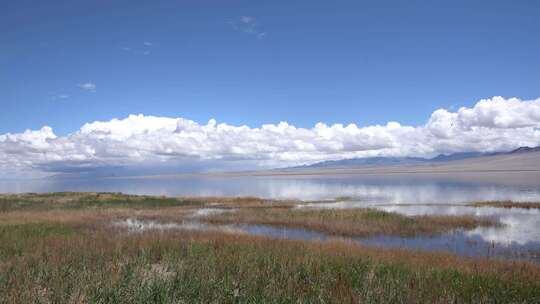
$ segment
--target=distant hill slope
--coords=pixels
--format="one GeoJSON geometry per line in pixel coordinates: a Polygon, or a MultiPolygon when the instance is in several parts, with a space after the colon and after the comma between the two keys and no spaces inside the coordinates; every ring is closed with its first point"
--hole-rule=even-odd
{"type": "Polygon", "coordinates": [[[460,152],[462,153],[445,154],[441,154],[431,159],[427,159],[426,161],[437,162],[451,161],[477,157],[485,156],[490,155],[490,154],[478,152],[460,152]]]}
{"type": "Polygon", "coordinates": [[[532,147],[534,148],[528,147],[521,147],[517,149],[510,152],[508,153],[511,154],[521,153],[536,152],[540,152],[540,146],[536,147],[532,147]]]}
{"type": "MultiPolygon", "coordinates": [[[[537,155],[540,156],[540,147],[520,147],[520,148],[507,152],[484,153],[478,152],[465,152],[449,154],[442,154],[430,159],[426,158],[404,157],[379,157],[359,158],[319,162],[314,164],[289,168],[290,169],[345,169],[364,168],[364,169],[419,166],[437,168],[447,165],[454,166],[471,166],[474,164],[481,164],[495,166],[504,166],[506,169],[513,166],[527,169],[522,163],[521,159],[531,161],[536,159],[537,155]],[[515,158],[516,155],[522,155],[519,159],[515,158]]],[[[540,167],[540,163],[536,164],[534,163],[530,165],[535,168],[540,167]]]]}
{"type": "Polygon", "coordinates": [[[297,168],[331,168],[354,167],[386,166],[393,165],[416,164],[423,163],[427,160],[422,158],[404,157],[401,158],[397,157],[370,157],[368,158],[361,158],[347,159],[331,161],[324,161],[309,165],[296,167],[297,168]]]}
{"type": "Polygon", "coordinates": [[[540,171],[540,150],[534,149],[535,150],[517,152],[515,151],[493,155],[470,158],[461,160],[444,162],[436,165],[428,166],[437,171],[540,171]]]}

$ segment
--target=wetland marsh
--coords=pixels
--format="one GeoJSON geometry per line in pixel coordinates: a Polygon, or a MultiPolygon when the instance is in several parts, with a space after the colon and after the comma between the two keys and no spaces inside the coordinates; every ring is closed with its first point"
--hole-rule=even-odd
{"type": "MultiPolygon", "coordinates": [[[[117,193],[46,193],[0,195],[0,286],[1,302],[139,303],[204,302],[328,302],[427,303],[476,302],[532,302],[540,300],[540,266],[532,259],[514,258],[502,255],[469,255],[440,248],[422,250],[372,241],[378,238],[413,239],[434,239],[459,232],[470,233],[478,229],[505,229],[506,224],[496,217],[465,214],[461,215],[410,215],[372,207],[328,208],[333,204],[340,206],[354,202],[346,199],[317,201],[279,200],[249,197],[167,197],[126,195],[117,193]]],[[[503,208],[466,206],[462,208],[489,208],[507,210],[503,208]]]]}

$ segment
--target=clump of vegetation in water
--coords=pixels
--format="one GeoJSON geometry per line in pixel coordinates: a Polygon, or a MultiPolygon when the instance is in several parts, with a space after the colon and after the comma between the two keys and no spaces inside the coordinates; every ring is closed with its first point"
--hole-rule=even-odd
{"type": "Polygon", "coordinates": [[[266,208],[250,208],[248,209],[241,209],[237,212],[217,214],[206,219],[206,221],[214,223],[243,224],[255,224],[283,226],[308,229],[336,235],[353,236],[391,235],[403,236],[431,235],[450,231],[456,229],[471,229],[481,226],[498,226],[498,222],[491,219],[471,216],[440,216],[436,215],[416,216],[407,216],[385,211],[367,208],[349,209],[300,209],[266,208]]]}

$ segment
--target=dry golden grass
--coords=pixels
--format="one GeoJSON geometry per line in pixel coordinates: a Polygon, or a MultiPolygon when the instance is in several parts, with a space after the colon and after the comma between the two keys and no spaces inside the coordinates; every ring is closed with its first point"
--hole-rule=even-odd
{"type": "Polygon", "coordinates": [[[107,223],[117,219],[135,217],[143,219],[152,219],[166,221],[180,221],[193,214],[193,208],[187,207],[167,207],[158,209],[129,209],[125,208],[83,209],[56,209],[40,211],[16,211],[0,213],[0,225],[51,222],[66,224],[76,224],[107,223]]]}
{"type": "Polygon", "coordinates": [[[222,208],[292,208],[300,204],[307,203],[302,201],[296,200],[284,200],[268,199],[253,197],[181,197],[180,200],[196,201],[200,202],[207,207],[222,208]]]}

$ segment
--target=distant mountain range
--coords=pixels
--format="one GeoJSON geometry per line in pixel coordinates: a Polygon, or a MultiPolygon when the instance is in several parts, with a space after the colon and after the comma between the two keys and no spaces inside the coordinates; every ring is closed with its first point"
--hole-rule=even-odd
{"type": "MultiPolygon", "coordinates": [[[[522,147],[508,152],[483,153],[477,152],[464,152],[449,154],[441,154],[432,158],[408,157],[374,157],[337,160],[320,162],[308,165],[264,171],[260,174],[289,174],[314,170],[322,172],[326,169],[335,170],[357,170],[369,172],[404,171],[411,170],[415,171],[437,170],[441,171],[464,170],[535,170],[540,171],[540,147],[522,147]]],[[[171,176],[181,174],[192,174],[208,172],[233,173],[252,171],[243,171],[233,168],[218,168],[214,171],[203,171],[195,164],[168,164],[167,166],[139,167],[113,167],[89,168],[83,171],[59,173],[46,178],[53,179],[120,177],[171,176]]]]}
{"type": "Polygon", "coordinates": [[[521,147],[510,152],[508,154],[522,153],[535,152],[540,152],[540,146],[536,147],[521,147]]]}
{"type": "Polygon", "coordinates": [[[507,152],[492,152],[488,153],[476,152],[463,152],[448,154],[441,154],[432,158],[406,157],[376,157],[358,158],[328,161],[324,161],[308,165],[293,167],[290,169],[315,168],[344,168],[367,167],[410,165],[435,164],[447,162],[487,156],[506,155],[521,153],[540,152],[540,146],[538,147],[523,147],[507,152]]]}

